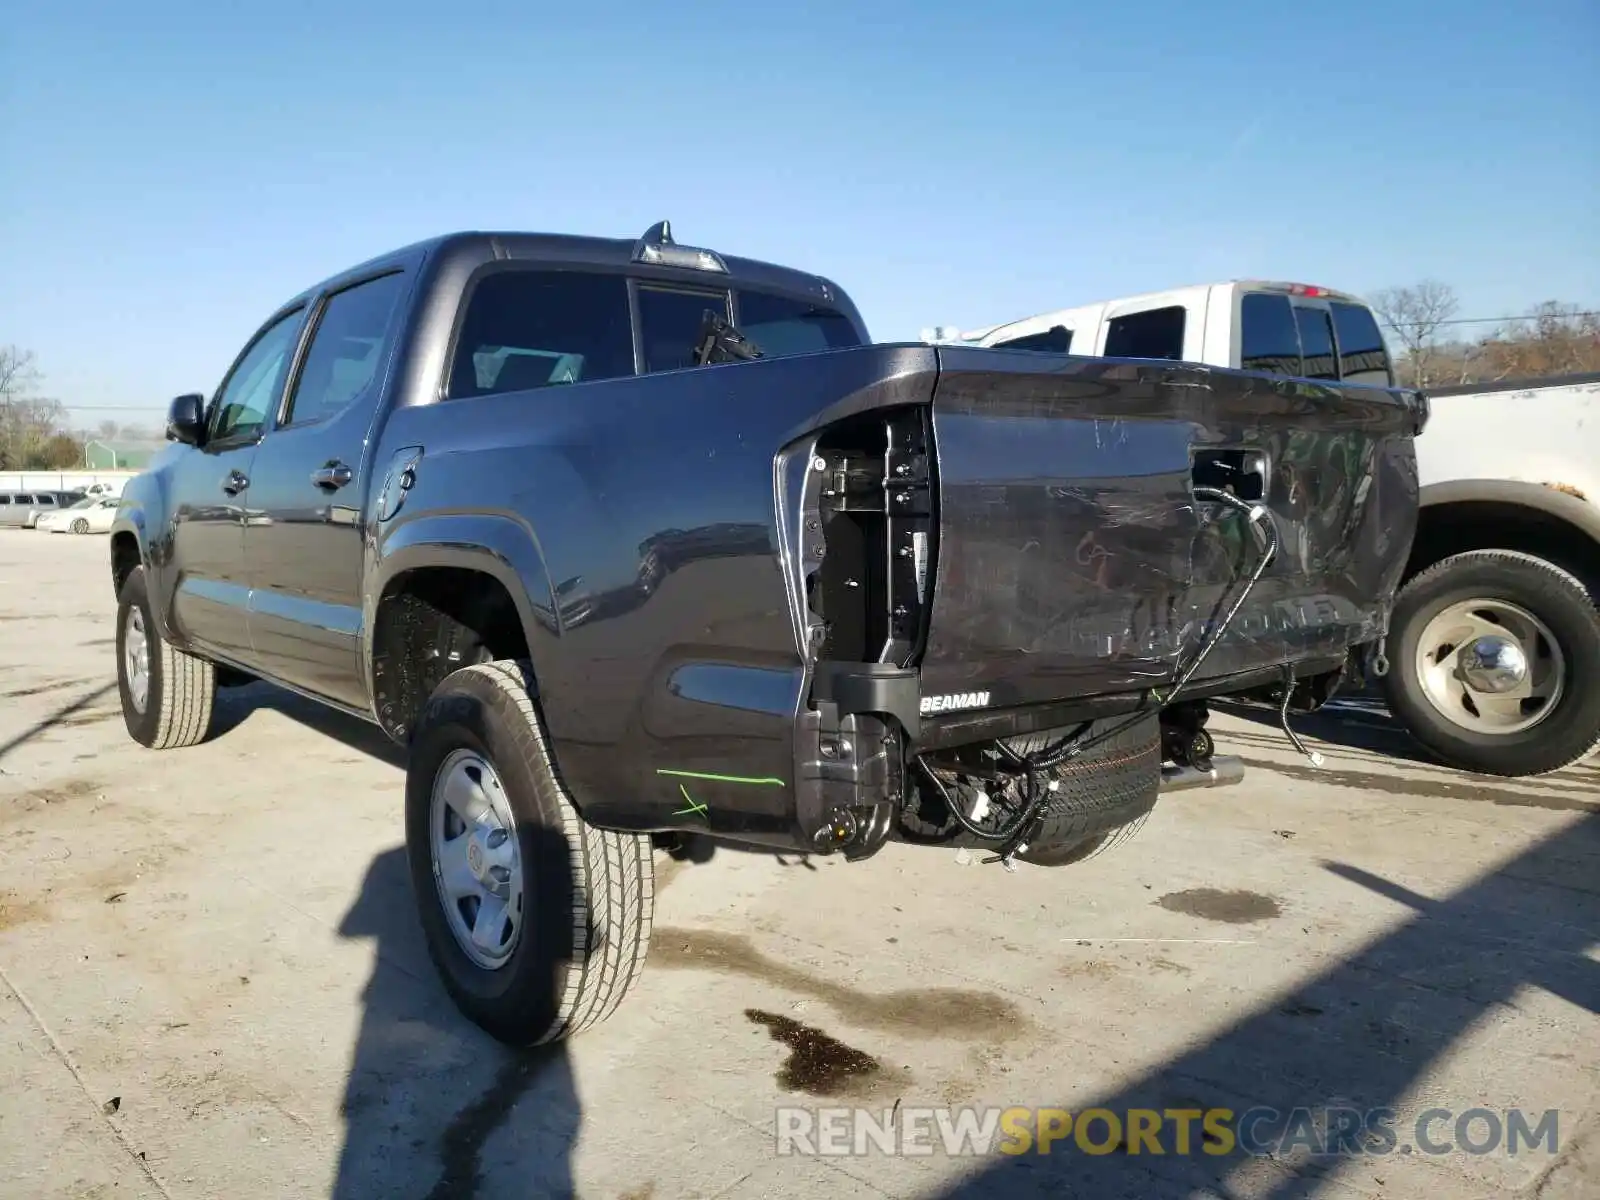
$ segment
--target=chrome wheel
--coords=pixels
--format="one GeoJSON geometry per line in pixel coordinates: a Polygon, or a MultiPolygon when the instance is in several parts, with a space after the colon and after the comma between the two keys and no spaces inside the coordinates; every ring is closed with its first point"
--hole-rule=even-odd
{"type": "Polygon", "coordinates": [[[1438,712],[1456,725],[1484,734],[1509,735],[1532,728],[1553,712],[1564,691],[1566,668],[1560,646],[1545,623],[1526,609],[1506,601],[1483,598],[1454,603],[1427,621],[1418,640],[1415,667],[1425,695],[1438,712]]]}
{"type": "Polygon", "coordinates": [[[516,948],[521,933],[525,892],[515,820],[498,774],[485,758],[470,750],[456,750],[443,761],[433,781],[430,811],[430,847],[435,884],[449,927],[463,953],[477,966],[493,971],[505,965],[516,948]]]}
{"type": "Polygon", "coordinates": [[[135,606],[129,609],[125,628],[123,656],[129,699],[135,711],[141,715],[146,711],[149,693],[149,640],[146,631],[142,609],[135,606]]]}
{"type": "Polygon", "coordinates": [[[82,518],[78,518],[71,524],[71,531],[75,534],[81,535],[86,534],[89,530],[88,522],[82,518]]]}

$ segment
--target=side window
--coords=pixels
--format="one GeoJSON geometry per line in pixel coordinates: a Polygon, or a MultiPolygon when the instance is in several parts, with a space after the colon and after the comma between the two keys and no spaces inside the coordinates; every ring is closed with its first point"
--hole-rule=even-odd
{"type": "Polygon", "coordinates": [[[1333,302],[1331,306],[1339,351],[1341,377],[1347,381],[1388,386],[1392,383],[1392,371],[1388,352],[1377,323],[1370,310],[1361,305],[1333,302]]]}
{"type": "Polygon", "coordinates": [[[1240,365],[1242,369],[1296,377],[1302,374],[1300,339],[1290,301],[1285,294],[1247,293],[1240,299],[1241,351],[1240,365]]]}
{"type": "Polygon", "coordinates": [[[819,305],[761,292],[739,291],[738,296],[738,328],[768,357],[773,357],[861,345],[861,339],[852,323],[841,313],[819,305]]]}
{"type": "Polygon", "coordinates": [[[1324,380],[1338,379],[1337,361],[1334,349],[1332,325],[1328,313],[1320,308],[1298,305],[1294,309],[1296,324],[1299,331],[1304,363],[1302,370],[1304,378],[1324,380]]]}
{"type": "Polygon", "coordinates": [[[301,311],[297,309],[281,318],[262,333],[237,364],[219,394],[212,417],[208,441],[251,437],[258,434],[274,407],[283,385],[283,379],[299,332],[301,311]]]}
{"type": "Polygon", "coordinates": [[[1104,354],[1109,357],[1182,360],[1186,310],[1181,305],[1169,307],[1128,314],[1114,318],[1110,321],[1104,354]]]}
{"type": "Polygon", "coordinates": [[[1046,331],[1019,337],[995,343],[995,348],[1000,348],[1044,352],[1069,353],[1072,340],[1072,331],[1064,326],[1058,325],[1046,331]]]}
{"type": "Polygon", "coordinates": [[[632,336],[627,285],[624,276],[577,271],[515,269],[498,271],[483,277],[471,291],[460,330],[446,398],[459,399],[634,375],[632,336]]]}
{"type": "Polygon", "coordinates": [[[49,495],[41,495],[36,498],[36,503],[42,507],[56,507],[56,497],[49,495]]]}
{"type": "Polygon", "coordinates": [[[371,388],[392,336],[392,317],[404,290],[405,276],[396,272],[352,286],[327,298],[322,310],[285,416],[285,425],[308,424],[334,416],[371,388]]]}
{"type": "MultiPolygon", "coordinates": [[[[693,353],[698,343],[705,313],[711,311],[724,320],[729,319],[727,294],[670,290],[646,286],[639,289],[639,310],[644,353],[644,368],[647,373],[693,366],[693,353]]],[[[759,338],[746,330],[752,340],[761,345],[759,338]]]]}

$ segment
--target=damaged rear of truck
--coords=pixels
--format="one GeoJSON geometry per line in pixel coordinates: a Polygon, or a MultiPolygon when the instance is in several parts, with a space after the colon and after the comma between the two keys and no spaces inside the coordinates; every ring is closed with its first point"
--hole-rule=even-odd
{"type": "Polygon", "coordinates": [[[1299,711],[1324,702],[1380,643],[1418,519],[1414,440],[1427,415],[1414,393],[1168,363],[923,344],[874,345],[843,290],[812,275],[675,244],[663,225],[636,242],[541,235],[453,235],[365,264],[298,297],[267,324],[204,412],[196,395],[175,400],[168,435],[182,444],[131,486],[112,538],[123,709],[131,735],[153,747],[202,739],[217,678],[263,677],[375,722],[408,750],[406,828],[416,902],[434,962],[460,1008],[492,1034],[518,1044],[568,1036],[613,1012],[644,962],[651,921],[652,844],[696,834],[785,850],[867,857],[891,841],[982,849],[993,862],[1067,865],[1137,827],[1167,788],[1235,778],[1206,731],[1207,700],[1226,695],[1299,711]]]}

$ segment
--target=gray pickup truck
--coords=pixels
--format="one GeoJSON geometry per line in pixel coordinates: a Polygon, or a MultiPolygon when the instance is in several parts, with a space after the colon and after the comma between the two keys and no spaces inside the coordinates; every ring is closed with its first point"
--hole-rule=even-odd
{"type": "Polygon", "coordinates": [[[419,917],[440,976],[464,1013],[500,1039],[523,1044],[568,1036],[610,1015],[640,971],[649,945],[655,843],[693,833],[776,849],[866,857],[889,841],[984,849],[1005,865],[1074,863],[1139,825],[1166,787],[1227,778],[1205,726],[1208,698],[1224,695],[1296,710],[1313,708],[1364,666],[1383,633],[1418,518],[1413,441],[1427,414],[1413,393],[1175,364],[919,344],[873,345],[849,296],[825,278],[676,243],[663,222],[637,240],[527,234],[457,234],[399,250],[320,283],[278,309],[248,341],[212,398],[186,394],[170,405],[167,451],[127,488],[110,543],[121,701],[129,734],[152,749],[191,745],[207,737],[217,687],[260,678],[373,722],[407,750],[405,827],[419,917]]]}

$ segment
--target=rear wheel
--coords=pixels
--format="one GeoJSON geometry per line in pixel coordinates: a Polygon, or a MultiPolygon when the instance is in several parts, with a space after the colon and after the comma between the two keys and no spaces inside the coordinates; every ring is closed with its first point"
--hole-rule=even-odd
{"type": "Polygon", "coordinates": [[[1483,550],[1449,557],[1410,580],[1398,597],[1387,636],[1391,668],[1383,681],[1390,708],[1420,743],[1445,763],[1470,771],[1513,777],[1543,774],[1572,764],[1600,747],[1600,616],[1582,581],[1548,561],[1515,551],[1483,550]]]}
{"type": "Polygon", "coordinates": [[[406,832],[414,893],[430,954],[447,990],[463,1013],[494,1037],[517,1046],[562,1040],[610,1017],[641,973],[646,958],[653,915],[653,861],[650,837],[596,830],[582,820],[560,781],[529,686],[530,674],[523,664],[498,661],[457,669],[438,685],[413,728],[407,777],[406,832]]]}
{"type": "Polygon", "coordinates": [[[155,623],[147,591],[146,575],[142,566],[129,573],[119,596],[117,638],[118,683],[124,722],[131,737],[148,748],[165,749],[191,746],[204,740],[210,726],[216,684],[213,664],[173,647],[162,638],[155,623]]]}

